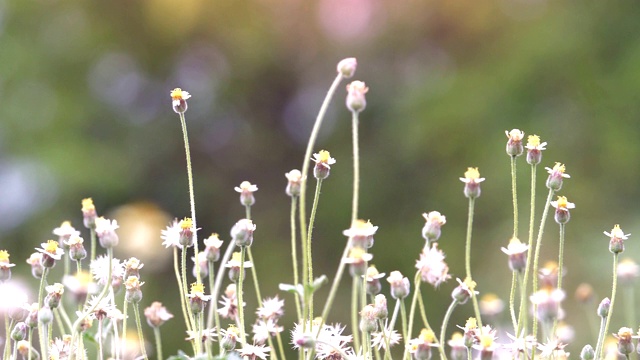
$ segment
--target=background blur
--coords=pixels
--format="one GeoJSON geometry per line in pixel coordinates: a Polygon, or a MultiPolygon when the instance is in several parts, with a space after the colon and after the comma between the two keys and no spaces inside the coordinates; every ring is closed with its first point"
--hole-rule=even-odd
{"type": "MultiPolygon", "coordinates": [[[[232,188],[245,179],[259,186],[253,213],[257,228],[253,250],[264,296],[275,296],[279,282],[291,282],[289,247],[289,198],[284,195],[285,173],[300,166],[311,127],[339,60],[353,55],[360,62],[355,77],[369,85],[368,107],[361,115],[362,189],[360,215],[380,227],[372,253],[379,271],[399,270],[411,278],[422,243],[423,212],[437,210],[448,216],[440,243],[455,278],[464,275],[463,248],[467,206],[459,179],[468,166],[478,166],[486,181],[476,207],[472,265],[482,293],[495,292],[507,300],[511,278],[501,246],[507,246],[512,224],[509,168],[504,131],[517,127],[549,143],[539,170],[539,210],[546,194],[544,166],[563,161],[570,176],[560,193],[577,204],[567,228],[566,319],[576,327],[576,340],[569,347],[575,355],[587,341],[595,345],[582,309],[573,301],[573,291],[582,280],[595,284],[598,300],[610,294],[611,262],[606,235],[617,222],[631,237],[623,257],[638,257],[639,167],[640,70],[640,3],[631,1],[609,3],[598,1],[498,0],[474,2],[451,1],[289,0],[227,1],[188,0],[36,1],[2,0],[0,4],[0,246],[9,250],[16,266],[14,278],[30,288],[32,300],[37,286],[24,260],[65,219],[81,229],[80,199],[92,196],[100,214],[117,217],[122,226],[119,258],[138,257],[145,263],[143,308],[159,298],[178,316],[178,294],[166,286],[174,281],[169,250],[162,248],[159,232],[174,217],[189,216],[183,142],[177,115],[172,111],[168,91],[179,86],[192,94],[186,115],[192,148],[198,221],[202,236],[218,231],[226,241],[230,227],[245,214],[232,188]]],[[[344,106],[344,81],[332,103],[316,150],[327,148],[338,161],[323,188],[314,240],[316,273],[333,277],[345,240],[341,233],[349,225],[352,177],[350,115],[344,106]]],[[[438,290],[423,286],[432,324],[440,324],[456,280],[452,279],[438,290]]],[[[529,170],[522,157],[519,161],[521,236],[525,240],[528,223],[529,170]]],[[[186,347],[180,318],[164,330],[166,355],[186,347]]],[[[543,242],[544,261],[557,258],[557,226],[550,218],[543,242]]],[[[611,332],[623,325],[638,328],[621,306],[614,317],[611,332]]],[[[337,301],[332,320],[345,322],[347,291],[337,301]]],[[[462,325],[471,312],[470,304],[457,310],[451,323],[462,325]]],[[[294,313],[291,296],[280,294],[287,300],[289,316],[294,313]]],[[[249,299],[247,310],[252,313],[256,303],[249,299]]],[[[292,316],[283,321],[290,328],[292,316]]]]}

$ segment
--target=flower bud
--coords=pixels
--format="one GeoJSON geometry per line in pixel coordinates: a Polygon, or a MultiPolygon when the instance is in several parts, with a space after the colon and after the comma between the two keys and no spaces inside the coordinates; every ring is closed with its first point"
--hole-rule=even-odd
{"type": "Polygon", "coordinates": [[[505,131],[508,138],[508,141],[506,147],[506,151],[509,156],[516,157],[522,155],[524,151],[524,147],[522,143],[522,140],[524,136],[524,132],[518,129],[514,129],[510,131],[505,131]]]}
{"type": "Polygon", "coordinates": [[[116,220],[110,220],[100,217],[95,220],[95,231],[101,246],[106,249],[111,248],[117,246],[119,242],[119,238],[115,230],[119,228],[116,220]]]}
{"type": "Polygon", "coordinates": [[[49,307],[45,306],[43,306],[38,312],[38,319],[39,323],[46,325],[50,323],[53,319],[53,313],[49,307]]]}
{"type": "Polygon", "coordinates": [[[385,296],[383,294],[379,294],[375,296],[374,301],[375,315],[377,319],[386,319],[388,316],[387,300],[385,296]]]}
{"type": "Polygon", "coordinates": [[[452,298],[460,304],[465,304],[472,296],[472,292],[475,287],[475,282],[467,278],[464,282],[459,279],[456,279],[459,284],[452,292],[452,298]]]}
{"type": "Polygon", "coordinates": [[[350,57],[352,58],[346,58],[340,61],[337,65],[337,72],[342,75],[343,79],[348,79],[352,77],[354,74],[356,70],[357,66],[357,62],[356,58],[350,57]]]}
{"type": "Polygon", "coordinates": [[[28,326],[23,322],[18,322],[14,327],[12,330],[10,335],[12,340],[17,341],[25,340],[27,338],[28,330],[28,326]]]}
{"type": "Polygon", "coordinates": [[[569,174],[565,174],[565,166],[560,163],[556,163],[553,168],[545,168],[549,174],[548,178],[546,182],[546,186],[551,190],[558,191],[562,188],[563,182],[563,178],[570,178],[569,174]]]}
{"type": "Polygon", "coordinates": [[[508,262],[509,268],[513,271],[522,272],[526,269],[527,257],[528,250],[529,246],[523,243],[515,237],[511,239],[509,244],[507,248],[503,248],[501,249],[504,253],[508,255],[508,262]]]}
{"type": "Polygon", "coordinates": [[[614,335],[618,341],[617,345],[618,351],[622,354],[627,356],[632,353],[635,349],[634,350],[634,345],[632,341],[633,331],[631,328],[623,327],[619,329],[618,333],[614,335]]]}
{"type": "Polygon", "coordinates": [[[287,173],[285,175],[288,181],[285,191],[286,194],[291,197],[300,195],[300,191],[302,179],[302,173],[298,170],[294,169],[287,173]]]}
{"type": "Polygon", "coordinates": [[[251,246],[253,239],[253,234],[256,228],[256,226],[251,220],[247,219],[241,219],[233,226],[230,233],[235,245],[240,247],[245,246],[251,246]]]}
{"type": "Polygon", "coordinates": [[[354,81],[347,85],[347,89],[346,106],[351,112],[358,113],[366,108],[366,99],[365,94],[370,90],[366,86],[364,82],[358,81],[354,81]]]}
{"type": "Polygon", "coordinates": [[[466,197],[472,199],[478,198],[481,194],[480,183],[483,182],[486,178],[481,178],[479,173],[478,168],[473,168],[469,167],[467,171],[466,171],[464,175],[466,177],[460,179],[465,185],[463,192],[466,197]]]}
{"type": "Polygon", "coordinates": [[[446,224],[446,216],[442,215],[437,211],[432,211],[428,213],[423,213],[423,217],[425,218],[426,222],[422,230],[422,235],[424,239],[428,242],[436,241],[440,238],[441,234],[441,226],[446,224]]]}
{"type": "Polygon", "coordinates": [[[392,271],[387,279],[390,284],[391,290],[390,288],[391,296],[395,299],[403,299],[409,295],[410,291],[410,283],[407,277],[403,277],[403,275],[398,271],[392,271]]]}
{"type": "Polygon", "coordinates": [[[609,248],[610,252],[617,254],[624,252],[625,248],[624,247],[624,241],[628,239],[629,234],[625,234],[621,229],[619,225],[616,224],[610,233],[605,231],[604,234],[610,237],[610,241],[609,248]]]}
{"type": "Polygon", "coordinates": [[[611,302],[609,298],[604,298],[599,305],[597,309],[597,313],[599,317],[604,318],[608,317],[611,305],[611,302]]]}
{"type": "Polygon", "coordinates": [[[593,360],[595,357],[595,350],[589,343],[582,348],[580,355],[580,359],[583,360],[593,360]]]}
{"type": "Polygon", "coordinates": [[[319,180],[328,178],[330,174],[331,165],[335,164],[336,160],[330,156],[330,152],[323,150],[319,152],[312,155],[314,156],[312,159],[316,164],[313,171],[315,178],[319,180]]]}
{"type": "Polygon", "coordinates": [[[95,206],[91,198],[86,198],[82,200],[82,209],[81,209],[83,216],[83,223],[86,228],[91,229],[95,229],[95,221],[97,218],[97,214],[95,206]]]}
{"type": "Polygon", "coordinates": [[[243,181],[239,187],[234,188],[236,192],[240,193],[240,201],[241,205],[246,206],[251,206],[255,204],[255,198],[253,193],[258,190],[258,186],[254,185],[247,181],[243,181]]]}
{"type": "Polygon", "coordinates": [[[176,88],[169,93],[172,99],[172,105],[174,112],[181,114],[186,112],[188,106],[186,100],[192,96],[188,92],[183,90],[179,88],[176,88]]]}
{"type": "Polygon", "coordinates": [[[376,311],[373,305],[366,305],[360,313],[361,317],[359,325],[359,329],[363,332],[370,333],[376,331],[378,327],[376,315],[376,311]]]}

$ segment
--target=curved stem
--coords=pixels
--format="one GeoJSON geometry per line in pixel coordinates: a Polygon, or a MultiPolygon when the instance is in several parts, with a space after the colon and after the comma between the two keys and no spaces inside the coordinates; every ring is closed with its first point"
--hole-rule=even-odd
{"type": "Polygon", "coordinates": [[[454,299],[448,308],[443,320],[441,328],[440,338],[440,342],[438,348],[440,355],[441,359],[447,359],[444,349],[446,330],[450,317],[458,303],[458,301],[454,299]]]}
{"type": "MultiPolygon", "coordinates": [[[[194,331],[196,327],[195,320],[191,307],[188,305],[188,301],[186,298],[186,296],[189,292],[188,287],[188,283],[186,273],[186,261],[187,249],[183,247],[181,255],[181,271],[183,290],[182,290],[185,295],[185,307],[186,305],[188,324],[188,330],[194,331]]],[[[197,346],[197,340],[196,343],[197,346]]]]}
{"type": "MultiPolygon", "coordinates": [[[[473,223],[474,211],[475,198],[469,197],[467,228],[466,236],[465,259],[466,275],[468,279],[472,280],[471,271],[471,244],[473,223]]],[[[480,314],[476,295],[474,290],[472,289],[471,293],[472,297],[472,300],[475,316],[477,320],[479,328],[482,328],[482,322],[480,314]]]]}
{"type": "MultiPolygon", "coordinates": [[[[532,273],[533,281],[533,286],[532,293],[535,294],[538,290],[538,278],[537,273],[539,257],[542,240],[542,235],[543,235],[550,202],[555,191],[550,188],[547,198],[542,216],[537,238],[534,256],[532,273]]],[[[537,332],[538,320],[536,316],[533,316],[533,328],[532,335],[537,338],[537,332]]],[[[538,305],[534,304],[533,314],[536,314],[538,305]]]]}
{"type": "Polygon", "coordinates": [[[422,297],[421,290],[417,288],[418,294],[418,304],[420,312],[424,327],[429,330],[433,330],[432,329],[428,321],[422,297]]]}
{"type": "Polygon", "coordinates": [[[308,315],[310,322],[313,318],[313,291],[310,291],[309,287],[313,282],[313,273],[312,250],[312,236],[320,194],[323,180],[318,178],[315,193],[308,227],[306,251],[307,251],[307,275],[308,277],[305,288],[305,295],[307,299],[305,306],[308,310],[308,315]]]}
{"type": "MultiPolygon", "coordinates": [[[[299,283],[298,265],[297,261],[296,230],[296,223],[295,216],[297,209],[297,196],[292,196],[291,199],[290,225],[291,231],[291,254],[292,258],[293,278],[293,283],[296,287],[299,283]]],[[[298,323],[302,323],[302,314],[300,306],[300,297],[298,292],[295,292],[294,296],[295,296],[296,313],[297,315],[298,323]]]]}
{"type": "Polygon", "coordinates": [[[225,266],[231,257],[235,247],[235,243],[232,239],[229,243],[221,261],[221,264],[215,279],[215,285],[212,292],[212,301],[216,301],[219,294],[225,272],[226,268],[225,266]]]}
{"type": "MultiPolygon", "coordinates": [[[[197,232],[196,217],[194,193],[193,178],[191,159],[189,142],[185,118],[184,113],[179,113],[184,142],[186,163],[187,169],[189,197],[190,203],[191,217],[193,224],[192,231],[195,238],[193,242],[194,244],[194,255],[197,260],[198,258],[198,243],[197,232]]],[[[201,284],[201,279],[199,266],[199,262],[195,260],[195,270],[197,282],[201,284]]]]}
{"type": "Polygon", "coordinates": [[[610,306],[609,310],[604,329],[602,333],[602,341],[600,344],[600,349],[596,353],[596,359],[599,359],[598,355],[602,353],[604,346],[604,339],[608,333],[613,312],[614,308],[617,290],[617,277],[618,257],[619,253],[613,253],[613,277],[612,292],[610,306]]]}
{"type": "Polygon", "coordinates": [[[518,337],[521,331],[527,327],[527,315],[526,306],[527,302],[526,295],[531,268],[533,245],[535,215],[535,207],[536,185],[536,165],[531,165],[531,183],[530,212],[528,238],[527,262],[522,285],[523,291],[521,292],[520,307],[518,315],[518,328],[516,334],[518,337]]]}
{"type": "Polygon", "coordinates": [[[512,275],[512,280],[509,299],[509,306],[510,314],[512,322],[516,336],[518,335],[517,330],[517,322],[515,314],[515,295],[517,284],[517,272],[513,270],[512,275]]]}

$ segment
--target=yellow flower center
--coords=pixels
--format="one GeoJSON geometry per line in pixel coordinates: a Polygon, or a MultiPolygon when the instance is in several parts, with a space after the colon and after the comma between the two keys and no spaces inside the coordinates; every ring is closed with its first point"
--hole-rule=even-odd
{"type": "Polygon", "coordinates": [[[617,334],[619,338],[627,341],[631,341],[631,338],[633,334],[633,330],[631,328],[625,327],[623,327],[619,329],[618,334],[617,334]]]}
{"type": "Polygon", "coordinates": [[[140,287],[140,283],[138,277],[134,276],[130,276],[126,279],[125,284],[126,289],[130,290],[131,289],[136,289],[140,287]]]}
{"type": "Polygon", "coordinates": [[[180,223],[180,225],[183,230],[187,230],[192,228],[193,226],[193,222],[191,218],[184,218],[180,223]]]}
{"type": "Polygon", "coordinates": [[[556,162],[552,170],[559,173],[564,174],[565,170],[566,170],[565,165],[558,162],[556,162]]]}
{"type": "Polygon", "coordinates": [[[53,240],[48,240],[44,247],[44,249],[47,253],[51,253],[54,254],[57,252],[58,248],[58,242],[53,240]]]}
{"type": "Polygon", "coordinates": [[[0,263],[9,263],[9,255],[8,251],[4,250],[0,250],[0,263]]]}
{"type": "Polygon", "coordinates": [[[529,137],[528,135],[528,140],[527,147],[536,147],[540,146],[540,137],[536,135],[530,135],[529,137]]]}
{"type": "Polygon", "coordinates": [[[477,284],[477,283],[470,278],[466,277],[468,278],[465,278],[464,282],[463,282],[469,289],[473,291],[475,288],[477,284]]]}
{"type": "Polygon", "coordinates": [[[366,253],[366,251],[360,248],[352,248],[349,253],[349,258],[356,260],[361,260],[366,253]]]}
{"type": "Polygon", "coordinates": [[[516,141],[521,141],[524,134],[521,130],[517,129],[514,129],[509,132],[508,136],[511,140],[516,141]]]}
{"type": "Polygon", "coordinates": [[[369,277],[373,277],[379,275],[379,273],[375,266],[372,265],[368,267],[366,276],[369,277]]]}
{"type": "Polygon", "coordinates": [[[451,337],[451,340],[456,342],[461,340],[462,338],[463,340],[463,335],[459,332],[454,332],[451,337]]]}
{"type": "Polygon", "coordinates": [[[241,253],[239,252],[234,252],[232,255],[231,262],[235,262],[240,263],[241,261],[241,253]]]}
{"type": "Polygon", "coordinates": [[[475,180],[480,178],[480,175],[477,167],[475,168],[469,167],[467,171],[464,173],[464,177],[469,180],[475,180]]]}
{"type": "Polygon", "coordinates": [[[173,100],[179,100],[183,99],[183,90],[180,88],[176,88],[171,91],[170,95],[173,100]]]}
{"type": "Polygon", "coordinates": [[[481,300],[488,302],[492,302],[498,300],[499,300],[499,298],[496,294],[492,293],[488,293],[483,296],[481,300]]]}
{"type": "Polygon", "coordinates": [[[191,285],[191,294],[203,294],[204,292],[204,285],[196,282],[191,285]]]}
{"type": "Polygon", "coordinates": [[[95,207],[92,198],[86,198],[82,200],[82,210],[83,212],[94,211],[95,209],[95,207]]]}
{"type": "Polygon", "coordinates": [[[489,334],[481,334],[480,337],[480,342],[481,346],[485,349],[489,348],[493,345],[494,341],[493,336],[489,334]]]}
{"type": "Polygon", "coordinates": [[[567,207],[568,202],[566,197],[564,196],[558,196],[557,202],[557,206],[558,208],[562,208],[566,209],[567,207]]]}
{"type": "Polygon", "coordinates": [[[477,319],[472,317],[468,319],[465,324],[465,328],[466,330],[475,329],[477,328],[477,319]]]}
{"type": "Polygon", "coordinates": [[[431,330],[423,328],[420,333],[419,338],[422,342],[427,343],[434,343],[436,340],[435,333],[431,330]]]}
{"type": "Polygon", "coordinates": [[[321,150],[318,154],[318,162],[327,163],[329,162],[330,156],[330,152],[325,150],[321,150]]]}

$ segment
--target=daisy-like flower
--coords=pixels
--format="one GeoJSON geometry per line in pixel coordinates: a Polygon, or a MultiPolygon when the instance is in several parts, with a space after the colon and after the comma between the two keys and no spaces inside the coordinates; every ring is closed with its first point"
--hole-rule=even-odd
{"type": "Polygon", "coordinates": [[[508,155],[513,157],[520,156],[524,152],[524,148],[522,142],[523,137],[524,139],[524,132],[518,129],[514,129],[510,131],[505,131],[506,137],[507,135],[508,141],[506,147],[506,151],[508,155]]]}
{"type": "Polygon", "coordinates": [[[426,221],[426,222],[422,230],[422,235],[427,243],[427,245],[431,242],[436,241],[440,238],[441,234],[441,226],[446,224],[446,217],[437,211],[432,211],[422,215],[426,221]]]}
{"type": "Polygon", "coordinates": [[[196,282],[191,285],[190,293],[185,296],[190,299],[190,303],[192,311],[196,314],[201,313],[204,309],[207,302],[211,299],[211,295],[205,295],[204,290],[204,285],[196,282]]]}
{"type": "Polygon", "coordinates": [[[331,165],[335,164],[336,160],[330,156],[329,151],[323,150],[313,154],[313,158],[311,160],[315,162],[316,164],[314,168],[314,177],[317,179],[326,179],[330,174],[331,165]]]}
{"type": "Polygon", "coordinates": [[[346,102],[346,106],[351,112],[358,113],[366,108],[366,99],[365,95],[369,89],[364,82],[360,81],[354,81],[346,86],[347,92],[346,102]]]}
{"type": "MultiPolygon", "coordinates": [[[[351,349],[349,344],[352,340],[352,337],[343,335],[344,327],[338,324],[334,325],[324,325],[321,330],[316,345],[317,358],[322,360],[327,359],[340,359],[343,353],[348,353],[351,349]]],[[[317,326],[316,329],[312,328],[312,333],[317,334],[317,326]]]]}
{"type": "Polygon", "coordinates": [[[138,259],[134,257],[130,257],[127,261],[124,262],[124,278],[129,278],[127,277],[134,276],[140,278],[140,276],[139,272],[144,266],[144,264],[138,259]]]}
{"type": "MultiPolygon", "coordinates": [[[[218,341],[217,340],[217,330],[214,326],[214,328],[207,329],[203,329],[201,333],[200,334],[202,343],[218,341]]],[[[187,330],[187,336],[186,340],[189,341],[195,340],[198,336],[198,331],[193,331],[187,330]]]]}
{"type": "Polygon", "coordinates": [[[219,235],[216,233],[212,233],[208,238],[204,240],[204,245],[205,247],[204,252],[208,261],[214,262],[218,260],[220,256],[220,249],[223,243],[223,241],[219,239],[219,235]]]}
{"type": "Polygon", "coordinates": [[[622,354],[626,356],[630,355],[634,350],[634,345],[632,339],[634,338],[633,333],[634,333],[633,329],[627,327],[623,327],[619,329],[618,333],[613,335],[617,339],[618,347],[618,351],[622,354]]]}
{"type": "Polygon", "coordinates": [[[569,353],[565,352],[564,349],[566,346],[566,344],[563,344],[556,339],[550,339],[547,343],[543,344],[538,344],[538,348],[541,352],[540,357],[544,359],[568,359],[569,353]]]}
{"type": "Polygon", "coordinates": [[[447,341],[447,345],[449,345],[450,349],[450,358],[457,360],[467,359],[467,350],[465,346],[463,334],[457,331],[451,335],[451,339],[447,341]]]}
{"type": "Polygon", "coordinates": [[[565,297],[565,293],[562,289],[552,288],[543,288],[535,293],[530,297],[531,303],[537,306],[536,315],[540,321],[547,324],[551,323],[556,319],[562,319],[564,316],[564,312],[560,306],[565,297]]]}
{"type": "Polygon", "coordinates": [[[30,265],[31,265],[31,270],[32,274],[35,278],[39,279],[43,276],[44,267],[42,263],[43,258],[43,254],[40,252],[36,252],[31,254],[29,258],[25,261],[30,265]]]}
{"type": "Polygon", "coordinates": [[[49,347],[49,352],[48,352],[50,359],[55,360],[62,360],[69,359],[74,352],[75,354],[75,348],[72,343],[72,337],[69,335],[64,335],[62,339],[58,338],[54,339],[51,343],[49,347]]]}
{"type": "Polygon", "coordinates": [[[95,228],[95,222],[97,215],[96,209],[92,199],[90,198],[86,198],[82,200],[82,206],[81,210],[83,215],[83,223],[86,228],[91,229],[95,228]]]}
{"type": "Polygon", "coordinates": [[[367,263],[372,260],[373,256],[371,253],[367,253],[364,249],[356,247],[351,248],[347,257],[343,259],[343,262],[350,265],[350,272],[351,276],[362,276],[366,274],[367,268],[367,263]]]}
{"type": "Polygon", "coordinates": [[[191,96],[188,91],[184,91],[180,88],[174,88],[170,93],[172,101],[172,107],[174,111],[179,114],[186,112],[188,106],[186,100],[188,100],[191,96]]]}
{"type": "Polygon", "coordinates": [[[82,271],[73,275],[67,275],[63,277],[62,282],[63,284],[69,291],[74,297],[75,302],[80,303],[84,303],[87,295],[97,293],[98,289],[96,284],[92,281],[93,279],[90,273],[86,271],[82,271]]]}
{"type": "Polygon", "coordinates": [[[636,262],[629,258],[624,259],[618,264],[617,273],[618,278],[622,284],[629,285],[633,284],[638,277],[640,277],[640,268],[636,262]]]}
{"type": "Polygon", "coordinates": [[[89,300],[87,304],[86,309],[93,309],[92,313],[89,315],[98,320],[102,320],[106,318],[119,318],[122,314],[116,307],[116,305],[107,297],[101,299],[96,295],[89,300]]]}
{"type": "Polygon", "coordinates": [[[372,343],[372,347],[377,347],[378,349],[382,349],[387,350],[387,343],[388,341],[390,348],[397,344],[399,344],[402,339],[401,335],[399,335],[397,331],[393,330],[389,331],[386,327],[382,327],[382,331],[371,333],[372,337],[371,341],[372,343]]]}
{"type": "Polygon", "coordinates": [[[464,193],[465,197],[470,198],[475,198],[479,197],[481,193],[480,184],[482,182],[486,179],[481,177],[477,167],[475,168],[469,167],[465,173],[464,172],[464,176],[459,179],[465,184],[464,189],[464,193]]]}
{"type": "Polygon", "coordinates": [[[285,192],[288,196],[299,196],[300,192],[301,183],[303,178],[302,174],[299,170],[295,169],[285,174],[286,179],[287,178],[288,182],[286,187],[285,192]]]}
{"type": "Polygon", "coordinates": [[[171,225],[167,226],[166,230],[161,230],[161,239],[163,240],[162,244],[165,248],[174,247],[182,248],[183,247],[180,243],[180,239],[182,230],[181,221],[174,219],[171,225]]]}
{"type": "Polygon", "coordinates": [[[521,355],[525,354],[525,357],[528,358],[532,350],[536,348],[537,344],[536,339],[532,335],[526,336],[516,337],[508,333],[507,332],[507,336],[513,341],[509,344],[503,346],[510,351],[512,358],[516,359],[521,357],[521,355]]]}
{"type": "Polygon", "coordinates": [[[59,246],[58,242],[53,240],[49,240],[45,243],[41,243],[41,248],[36,248],[34,249],[42,254],[42,266],[49,268],[53,267],[55,265],[55,261],[60,260],[64,252],[59,246]]]}
{"type": "Polygon", "coordinates": [[[240,201],[241,205],[246,206],[252,206],[255,202],[255,198],[253,194],[254,192],[258,191],[257,185],[254,185],[247,181],[243,181],[239,186],[234,188],[236,192],[240,193],[240,201]]]}
{"type": "Polygon", "coordinates": [[[343,235],[344,235],[350,238],[352,247],[366,248],[367,249],[372,247],[374,243],[374,239],[373,237],[377,231],[378,227],[371,224],[371,222],[359,219],[355,220],[350,228],[343,231],[343,235]]]}
{"type": "Polygon", "coordinates": [[[558,196],[557,201],[551,201],[551,205],[556,209],[554,219],[559,224],[566,224],[570,219],[570,214],[569,210],[575,208],[575,204],[568,201],[566,197],[562,196],[558,196]]]}
{"type": "Polygon", "coordinates": [[[489,293],[482,296],[479,302],[480,312],[481,314],[486,316],[493,317],[499,315],[504,309],[504,303],[495,293],[489,293]]]}
{"type": "Polygon", "coordinates": [[[262,301],[262,306],[258,308],[256,312],[258,317],[262,319],[272,319],[276,320],[280,318],[284,313],[284,300],[279,299],[277,295],[272,298],[267,298],[262,301]]]}
{"type": "Polygon", "coordinates": [[[95,220],[95,232],[98,237],[100,244],[103,248],[111,248],[117,246],[119,242],[119,238],[115,230],[119,228],[116,220],[111,220],[100,217],[95,220]]]}
{"type": "Polygon", "coordinates": [[[112,266],[111,279],[108,279],[109,273],[109,259],[107,255],[102,255],[93,260],[90,265],[90,270],[93,277],[101,287],[107,285],[107,281],[111,281],[113,285],[113,283],[118,283],[122,282],[124,275],[124,264],[120,260],[116,258],[112,258],[111,265],[112,266]]]}
{"type": "Polygon", "coordinates": [[[201,278],[205,278],[209,275],[208,262],[205,252],[200,251],[197,255],[197,259],[195,256],[191,257],[191,261],[192,260],[194,264],[193,271],[193,276],[197,278],[198,274],[195,272],[199,270],[200,279],[201,278]]]}
{"type": "Polygon", "coordinates": [[[62,246],[65,242],[67,240],[73,236],[80,236],[80,232],[78,231],[72,226],[70,221],[64,221],[58,228],[53,229],[53,234],[59,237],[58,241],[62,246]]]}
{"type": "Polygon", "coordinates": [[[424,249],[420,255],[420,260],[416,261],[416,268],[420,270],[422,281],[427,282],[436,287],[446,281],[450,278],[448,265],[444,262],[445,256],[443,252],[437,248],[437,243],[433,243],[430,249],[424,249]]]}
{"type": "MultiPolygon", "coordinates": [[[[236,282],[239,278],[242,261],[241,263],[241,252],[234,252],[231,257],[231,259],[224,266],[230,269],[228,275],[231,281],[236,282]]],[[[245,269],[250,268],[254,265],[249,261],[244,261],[243,266],[245,269]]]]}
{"type": "Polygon", "coordinates": [[[623,232],[618,224],[616,224],[610,233],[605,231],[604,234],[610,238],[609,250],[615,254],[620,253],[624,251],[624,241],[627,240],[630,235],[623,232]]]}
{"type": "Polygon", "coordinates": [[[545,150],[547,143],[545,142],[541,142],[539,136],[535,135],[529,135],[527,144],[525,147],[527,150],[527,158],[526,156],[527,162],[531,165],[538,165],[541,161],[542,155],[541,151],[545,150]]]}
{"type": "Polygon", "coordinates": [[[556,162],[553,168],[544,167],[549,174],[546,184],[547,188],[555,191],[559,191],[562,186],[564,178],[570,178],[570,175],[564,173],[566,170],[565,165],[558,162],[556,162]]]}
{"type": "Polygon", "coordinates": [[[51,285],[46,286],[45,289],[47,291],[47,295],[44,302],[51,309],[57,308],[60,302],[61,297],[64,292],[64,286],[60,283],[56,283],[51,285]]]}
{"type": "Polygon", "coordinates": [[[235,349],[237,341],[239,340],[240,334],[240,330],[234,325],[229,325],[228,329],[220,329],[221,337],[221,344],[222,348],[228,351],[235,349]]]}
{"type": "Polygon", "coordinates": [[[405,277],[398,271],[392,271],[387,279],[390,284],[391,289],[391,294],[394,299],[404,299],[410,292],[410,283],[407,277],[405,277]]]}
{"type": "Polygon", "coordinates": [[[452,298],[458,302],[459,304],[463,304],[467,302],[471,298],[473,294],[478,294],[478,292],[474,290],[476,286],[476,282],[467,277],[463,282],[458,278],[455,279],[459,284],[452,292],[452,298]]]}
{"type": "Polygon", "coordinates": [[[276,320],[272,319],[258,319],[256,323],[252,326],[252,330],[254,334],[253,339],[255,343],[262,345],[267,341],[269,337],[275,336],[285,330],[284,328],[278,325],[276,320]]]}
{"type": "MultiPolygon", "coordinates": [[[[221,299],[219,302],[222,306],[218,308],[217,312],[224,318],[231,319],[235,320],[238,315],[238,306],[237,295],[236,284],[229,284],[225,291],[225,295],[221,295],[221,299]]],[[[242,306],[244,307],[247,304],[243,302],[242,306]]]]}
{"type": "Polygon", "coordinates": [[[68,252],[70,259],[77,261],[84,259],[87,255],[87,252],[84,246],[84,240],[80,235],[79,237],[79,231],[77,234],[73,234],[66,240],[63,243],[66,248],[68,248],[68,252]]]}
{"type": "Polygon", "coordinates": [[[145,316],[149,325],[154,328],[158,328],[168,320],[174,317],[173,314],[169,313],[165,307],[160,302],[154,301],[149,307],[145,308],[144,313],[145,316]]]}
{"type": "Polygon", "coordinates": [[[145,284],[139,280],[139,277],[133,276],[128,276],[124,284],[125,284],[126,293],[125,294],[125,300],[129,302],[136,303],[140,302],[142,295],[141,286],[145,284]]]}
{"type": "Polygon", "coordinates": [[[271,350],[270,347],[261,345],[254,345],[244,344],[242,348],[238,350],[241,356],[246,356],[250,360],[254,360],[257,358],[264,360],[269,356],[271,350]]]}
{"type": "Polygon", "coordinates": [[[251,246],[253,239],[253,234],[256,229],[256,225],[249,219],[241,219],[231,228],[230,234],[236,246],[251,246]]]}
{"type": "Polygon", "coordinates": [[[435,333],[431,330],[422,328],[420,335],[416,338],[410,339],[407,345],[409,352],[413,355],[414,359],[431,359],[431,348],[435,347],[439,347],[435,333]]]}
{"type": "Polygon", "coordinates": [[[529,245],[522,243],[519,239],[515,237],[511,239],[507,248],[502,247],[501,250],[508,256],[508,260],[509,268],[513,271],[522,272],[526,269],[527,255],[529,245]]]}
{"type": "Polygon", "coordinates": [[[371,295],[375,295],[380,292],[382,287],[380,281],[380,279],[384,277],[386,273],[379,273],[377,269],[374,265],[371,265],[367,268],[365,276],[366,284],[366,289],[367,293],[371,295]]]}
{"type": "Polygon", "coordinates": [[[464,328],[459,326],[457,327],[464,331],[463,332],[464,346],[470,349],[476,341],[477,334],[479,331],[477,321],[475,317],[471,317],[466,320],[464,328]]]}
{"type": "Polygon", "coordinates": [[[485,357],[490,358],[490,356],[494,351],[498,349],[500,345],[494,341],[498,338],[496,338],[496,330],[491,328],[492,327],[488,325],[486,325],[476,331],[476,336],[475,343],[472,347],[480,351],[480,358],[484,359],[485,357]]]}
{"type": "Polygon", "coordinates": [[[8,281],[11,277],[11,267],[15,267],[15,264],[9,262],[10,254],[5,250],[0,250],[0,282],[8,281]]]}

